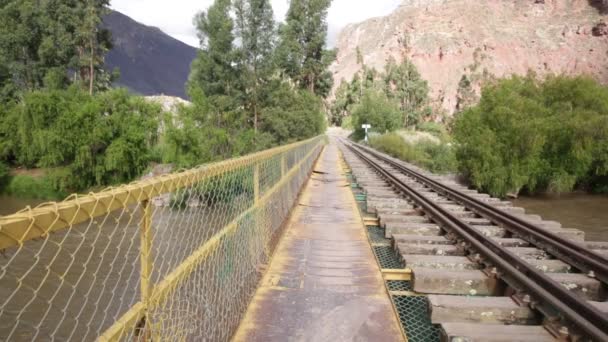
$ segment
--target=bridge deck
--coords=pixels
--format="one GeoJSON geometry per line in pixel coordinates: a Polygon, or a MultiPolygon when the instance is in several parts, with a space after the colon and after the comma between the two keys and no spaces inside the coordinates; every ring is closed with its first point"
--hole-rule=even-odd
{"type": "Polygon", "coordinates": [[[327,174],[315,173],[305,187],[267,272],[251,303],[235,337],[235,341],[284,341],[289,340],[322,341],[370,340],[385,341],[401,341],[402,336],[378,267],[365,234],[364,226],[340,164],[337,146],[332,142],[321,155],[315,169],[327,174]]]}

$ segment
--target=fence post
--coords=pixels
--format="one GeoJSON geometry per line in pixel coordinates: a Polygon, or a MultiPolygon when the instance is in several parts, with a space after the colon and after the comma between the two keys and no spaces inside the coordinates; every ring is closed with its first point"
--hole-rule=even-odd
{"type": "Polygon", "coordinates": [[[287,171],[286,156],[286,152],[283,152],[281,158],[281,179],[284,177],[287,171]]]}
{"type": "Polygon", "coordinates": [[[253,180],[254,192],[254,205],[258,205],[260,198],[260,166],[257,162],[254,166],[254,176],[253,180]]]}
{"type": "Polygon", "coordinates": [[[150,325],[149,316],[151,292],[152,289],[151,284],[152,260],[151,254],[152,244],[152,215],[151,200],[145,200],[140,203],[144,214],[143,215],[140,227],[141,245],[140,255],[141,267],[140,277],[141,291],[141,301],[144,305],[145,311],[143,319],[143,329],[140,333],[143,337],[143,341],[150,341],[150,325]]]}

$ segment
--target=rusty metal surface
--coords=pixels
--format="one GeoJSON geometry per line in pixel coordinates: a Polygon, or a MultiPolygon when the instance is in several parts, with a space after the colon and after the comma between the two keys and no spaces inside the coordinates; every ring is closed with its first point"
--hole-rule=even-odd
{"type": "Polygon", "coordinates": [[[300,198],[300,204],[295,210],[268,270],[233,340],[241,341],[402,341],[402,336],[381,275],[366,237],[363,223],[339,161],[338,149],[333,141],[321,155],[315,169],[325,173],[315,173],[305,188],[300,198]]]}

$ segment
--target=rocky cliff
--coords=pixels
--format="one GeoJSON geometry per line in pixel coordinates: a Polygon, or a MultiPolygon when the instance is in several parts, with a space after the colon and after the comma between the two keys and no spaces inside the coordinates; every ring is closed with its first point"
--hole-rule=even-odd
{"type": "Polygon", "coordinates": [[[337,41],[338,57],[332,68],[336,86],[342,78],[348,81],[360,67],[357,63],[356,51],[358,46],[367,65],[381,70],[390,56],[400,60],[407,57],[415,64],[432,89],[431,95],[434,104],[452,114],[456,107],[459,80],[465,75],[471,79],[478,90],[481,80],[492,75],[498,77],[514,74],[525,74],[531,70],[541,75],[549,73],[588,74],[608,84],[608,16],[602,13],[603,1],[585,0],[404,0],[402,4],[390,15],[347,26],[341,33],[337,41]]]}

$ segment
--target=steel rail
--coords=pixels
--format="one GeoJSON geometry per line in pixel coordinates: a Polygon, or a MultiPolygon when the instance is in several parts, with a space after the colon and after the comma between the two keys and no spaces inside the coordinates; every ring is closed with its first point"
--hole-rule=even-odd
{"type": "Polygon", "coordinates": [[[599,341],[608,341],[608,317],[582,299],[573,294],[561,285],[520,258],[457,217],[421,194],[358,150],[352,144],[346,144],[351,150],[397,188],[404,193],[418,205],[438,224],[459,236],[501,272],[503,276],[515,282],[515,288],[522,287],[542,306],[548,306],[558,312],[569,322],[593,339],[599,341]]]}
{"type": "Polygon", "coordinates": [[[493,206],[445,185],[384,156],[369,148],[356,144],[355,145],[367,152],[423,183],[429,186],[434,190],[445,195],[480,215],[485,217],[520,237],[524,240],[539,247],[555,257],[573,266],[583,272],[598,279],[608,285],[608,259],[603,256],[588,249],[580,244],[568,239],[564,238],[513,215],[507,213],[493,206]]]}

